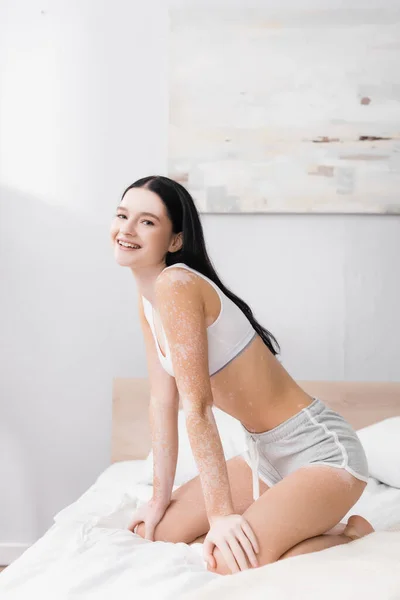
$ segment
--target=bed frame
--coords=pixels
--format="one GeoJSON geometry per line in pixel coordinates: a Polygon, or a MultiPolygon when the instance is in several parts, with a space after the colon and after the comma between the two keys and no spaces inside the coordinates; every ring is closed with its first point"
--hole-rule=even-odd
{"type": "MultiPolygon", "coordinates": [[[[315,381],[298,381],[299,385],[309,394],[321,398],[327,405],[347,419],[356,430],[390,417],[400,416],[400,383],[380,382],[337,382],[315,381]]],[[[113,378],[112,437],[111,462],[146,458],[151,447],[150,430],[148,415],[149,393],[149,384],[147,378],[113,378]]]]}

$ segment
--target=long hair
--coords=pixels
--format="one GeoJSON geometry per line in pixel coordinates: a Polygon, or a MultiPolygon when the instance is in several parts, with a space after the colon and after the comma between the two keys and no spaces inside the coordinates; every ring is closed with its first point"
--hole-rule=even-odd
{"type": "Polygon", "coordinates": [[[173,226],[173,233],[183,232],[183,244],[180,250],[172,253],[168,252],[166,256],[166,265],[169,266],[181,262],[198,271],[214,282],[239,308],[245,315],[270,351],[275,355],[281,351],[276,338],[256,320],[249,306],[222,283],[207,253],[202,226],[198,212],[192,197],[183,186],[169,178],[162,176],[149,176],[137,180],[124,191],[121,201],[129,189],[136,188],[146,188],[157,194],[163,202],[173,226]]]}

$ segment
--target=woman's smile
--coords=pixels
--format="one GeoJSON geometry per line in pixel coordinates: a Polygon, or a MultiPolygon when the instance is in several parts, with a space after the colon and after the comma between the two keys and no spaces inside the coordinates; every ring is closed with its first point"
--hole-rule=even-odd
{"type": "Polygon", "coordinates": [[[119,247],[122,251],[132,251],[141,249],[141,247],[137,245],[131,244],[129,244],[120,240],[117,240],[116,242],[119,247]]]}

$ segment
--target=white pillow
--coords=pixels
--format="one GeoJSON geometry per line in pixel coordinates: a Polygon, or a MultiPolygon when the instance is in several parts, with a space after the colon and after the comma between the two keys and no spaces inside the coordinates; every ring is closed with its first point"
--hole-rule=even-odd
{"type": "Polygon", "coordinates": [[[381,482],[396,488],[400,488],[400,416],[386,419],[357,431],[357,433],[364,448],[367,457],[369,469],[369,475],[381,482]]]}
{"type": "MultiPolygon", "coordinates": [[[[213,412],[220,436],[224,452],[225,460],[232,458],[246,450],[245,433],[239,421],[217,408],[212,406],[213,412]]],[[[199,474],[191,449],[186,427],[184,410],[180,410],[178,414],[178,429],[179,441],[177,465],[174,485],[179,486],[185,483],[199,474]]],[[[153,454],[151,450],[147,458],[143,474],[140,480],[141,483],[146,483],[151,485],[153,481],[153,454]]]]}

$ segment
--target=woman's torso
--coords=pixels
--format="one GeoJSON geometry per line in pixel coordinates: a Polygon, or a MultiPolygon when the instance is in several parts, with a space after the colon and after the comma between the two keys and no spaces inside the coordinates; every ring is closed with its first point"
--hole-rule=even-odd
{"type": "MultiPolygon", "coordinates": [[[[312,402],[312,398],[294,381],[278,360],[270,351],[257,333],[253,340],[232,360],[220,370],[210,377],[214,405],[240,421],[250,431],[259,432],[271,429],[297,413],[312,402]]],[[[221,302],[219,294],[209,282],[200,275],[196,275],[205,306],[207,327],[213,325],[221,314],[221,302]]],[[[162,326],[158,313],[154,310],[154,318],[153,323],[159,346],[159,350],[165,356],[166,348],[162,326]]]]}

